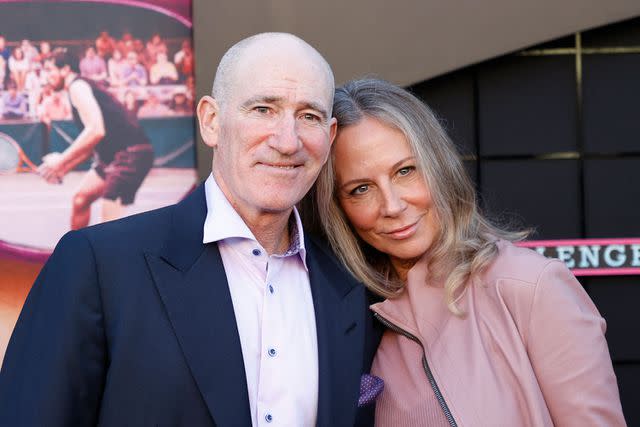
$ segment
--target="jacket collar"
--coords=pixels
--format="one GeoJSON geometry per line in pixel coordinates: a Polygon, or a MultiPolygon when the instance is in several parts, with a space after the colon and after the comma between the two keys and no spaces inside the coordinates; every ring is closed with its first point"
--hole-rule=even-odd
{"type": "Polygon", "coordinates": [[[204,185],[201,184],[183,200],[173,207],[170,226],[167,239],[159,254],[159,256],[172,266],[181,271],[187,271],[192,265],[205,248],[203,244],[203,226],[207,212],[204,185]]]}
{"type": "Polygon", "coordinates": [[[374,304],[370,306],[371,310],[398,327],[420,339],[424,345],[428,346],[438,338],[443,327],[453,316],[446,305],[444,287],[442,281],[434,281],[429,278],[428,269],[428,259],[425,255],[409,270],[406,283],[403,290],[397,297],[374,304]]]}

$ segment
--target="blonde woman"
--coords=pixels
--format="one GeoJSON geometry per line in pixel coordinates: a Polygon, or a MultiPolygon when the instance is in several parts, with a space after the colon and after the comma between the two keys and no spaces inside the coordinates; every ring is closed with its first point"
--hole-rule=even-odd
{"type": "Polygon", "coordinates": [[[316,211],[313,216],[318,218],[332,246],[347,268],[373,292],[387,299],[370,307],[386,328],[371,371],[386,382],[376,407],[376,425],[391,426],[625,426],[616,381],[604,335],[605,322],[579,283],[560,261],[547,259],[530,250],[516,247],[511,242],[525,238],[525,233],[508,232],[489,223],[477,209],[474,189],[455,149],[429,108],[406,91],[381,80],[368,79],[350,82],[337,90],[333,108],[339,127],[330,158],[314,189],[316,211]]]}

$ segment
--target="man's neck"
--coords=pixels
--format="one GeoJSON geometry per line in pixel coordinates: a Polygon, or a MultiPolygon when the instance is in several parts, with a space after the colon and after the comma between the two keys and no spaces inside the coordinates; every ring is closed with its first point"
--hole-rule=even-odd
{"type": "Polygon", "coordinates": [[[240,212],[237,212],[251,231],[257,240],[269,254],[282,254],[288,249],[290,244],[289,219],[291,211],[287,214],[280,213],[276,214],[267,214],[263,213],[253,218],[247,217],[240,212]]]}
{"type": "Polygon", "coordinates": [[[269,254],[282,254],[288,249],[290,244],[289,221],[293,208],[280,212],[267,212],[256,209],[248,209],[238,204],[236,200],[230,196],[229,192],[225,185],[223,180],[216,177],[214,171],[214,178],[218,186],[230,204],[250,230],[256,239],[269,254]]]}

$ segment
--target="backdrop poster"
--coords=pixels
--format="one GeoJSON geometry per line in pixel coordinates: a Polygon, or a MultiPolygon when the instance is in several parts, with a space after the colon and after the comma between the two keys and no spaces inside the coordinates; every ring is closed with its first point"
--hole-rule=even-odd
{"type": "MultiPolygon", "coordinates": [[[[150,143],[153,154],[152,166],[136,192],[133,203],[116,197],[116,209],[99,199],[90,205],[89,225],[178,202],[196,183],[194,135],[194,65],[191,31],[191,0],[116,0],[30,1],[0,0],[0,361],[20,309],[34,279],[62,235],[77,225],[77,217],[72,219],[79,189],[97,167],[110,167],[96,162],[100,159],[99,147],[113,143],[115,129],[105,129],[106,135],[95,147],[91,156],[54,184],[46,182],[36,169],[53,153],[59,153],[72,146],[83,129],[83,120],[75,112],[67,90],[56,84],[53,58],[60,52],[68,53],[77,60],[77,75],[104,91],[112,106],[133,123],[137,123],[150,143]]],[[[102,112],[106,117],[114,113],[110,110],[102,112]]]]}

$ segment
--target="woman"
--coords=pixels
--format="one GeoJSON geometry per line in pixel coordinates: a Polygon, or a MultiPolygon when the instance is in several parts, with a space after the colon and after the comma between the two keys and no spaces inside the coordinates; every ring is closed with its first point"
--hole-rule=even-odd
{"type": "Polygon", "coordinates": [[[123,69],[126,65],[126,61],[124,59],[119,49],[115,49],[112,56],[107,63],[109,82],[112,87],[119,87],[123,85],[123,69]]]}
{"type": "Polygon", "coordinates": [[[455,149],[431,111],[410,93],[383,81],[370,79],[350,82],[337,90],[333,108],[339,127],[330,158],[315,187],[317,215],[337,255],[357,278],[386,300],[370,307],[386,328],[371,371],[385,381],[385,389],[376,402],[376,424],[398,426],[614,426],[625,425],[614,374],[604,336],[605,322],[578,282],[560,261],[547,259],[530,250],[516,247],[511,242],[524,238],[526,234],[509,232],[492,225],[478,212],[474,189],[455,149]]]}
{"type": "Polygon", "coordinates": [[[23,51],[21,47],[16,47],[13,51],[11,56],[8,61],[8,67],[10,74],[10,78],[16,83],[18,92],[22,92],[24,88],[25,79],[30,67],[30,62],[25,56],[23,51]]]}

